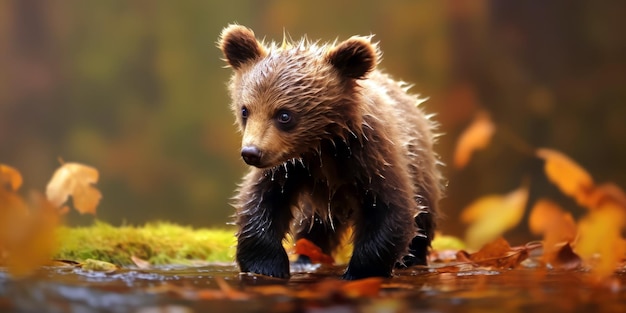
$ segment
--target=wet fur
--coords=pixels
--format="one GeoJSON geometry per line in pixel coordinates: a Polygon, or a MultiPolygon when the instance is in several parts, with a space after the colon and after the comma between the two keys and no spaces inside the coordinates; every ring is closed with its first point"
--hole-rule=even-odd
{"type": "Polygon", "coordinates": [[[262,151],[260,165],[251,168],[243,180],[234,199],[238,232],[237,261],[241,270],[283,278],[289,277],[289,261],[281,243],[287,232],[294,231],[296,238],[308,238],[329,254],[336,248],[343,233],[349,227],[353,227],[354,252],[344,275],[346,279],[391,275],[394,264],[426,264],[427,251],[433,236],[441,187],[436,155],[433,151],[433,122],[416,106],[422,101],[406,92],[407,87],[376,69],[379,52],[376,44],[371,43],[369,37],[354,37],[340,43],[318,45],[307,41],[264,44],[256,40],[252,31],[242,26],[232,25],[224,29],[219,45],[234,72],[229,84],[231,106],[243,134],[242,146],[254,145],[262,151]],[[276,114],[283,110],[292,113],[296,126],[286,131],[277,125],[276,114]],[[242,119],[241,111],[244,105],[250,114],[242,119]]]}

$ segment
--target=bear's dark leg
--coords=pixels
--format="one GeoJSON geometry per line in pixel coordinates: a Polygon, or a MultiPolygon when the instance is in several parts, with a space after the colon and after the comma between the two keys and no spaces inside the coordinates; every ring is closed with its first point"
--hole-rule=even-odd
{"type": "Polygon", "coordinates": [[[433,214],[429,213],[432,208],[428,197],[420,195],[417,200],[418,204],[421,209],[420,213],[415,217],[415,221],[418,231],[418,235],[413,238],[409,246],[409,254],[404,257],[401,264],[397,264],[401,267],[409,267],[415,265],[427,265],[428,248],[429,249],[434,236],[435,223],[433,214]]]}
{"type": "Polygon", "coordinates": [[[412,216],[407,208],[398,206],[392,202],[386,202],[369,193],[363,197],[363,206],[360,211],[355,222],[354,237],[354,251],[343,278],[350,280],[376,276],[383,277],[390,277],[395,264],[406,250],[410,235],[415,229],[412,216]]]}
{"type": "Polygon", "coordinates": [[[239,227],[236,258],[242,272],[251,272],[281,278],[286,278],[290,277],[289,268],[289,261],[286,253],[282,245],[282,241],[289,227],[292,217],[289,192],[278,185],[267,183],[268,184],[259,184],[258,189],[245,193],[253,197],[238,211],[236,223],[239,227]],[[265,191],[261,188],[269,188],[265,191]]]}
{"type": "Polygon", "coordinates": [[[433,228],[432,215],[427,212],[424,212],[415,217],[415,221],[417,225],[419,234],[413,238],[409,246],[409,254],[404,257],[402,264],[399,264],[400,267],[408,267],[416,265],[427,265],[428,250],[433,238],[433,228]]]}
{"type": "MultiPolygon", "coordinates": [[[[339,244],[343,233],[343,227],[337,218],[333,218],[333,222],[323,220],[319,215],[315,214],[312,217],[310,216],[304,219],[299,223],[295,237],[296,240],[301,239],[307,239],[321,249],[324,254],[331,255],[332,253],[339,244]]],[[[310,263],[310,259],[304,255],[300,255],[298,258],[297,263],[305,264],[310,263]]]]}

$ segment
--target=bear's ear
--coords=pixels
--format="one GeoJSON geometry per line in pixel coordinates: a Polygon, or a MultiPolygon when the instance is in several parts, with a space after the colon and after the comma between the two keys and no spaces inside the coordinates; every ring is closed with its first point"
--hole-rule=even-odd
{"type": "Polygon", "coordinates": [[[378,54],[376,46],[370,42],[369,38],[365,37],[352,37],[330,50],[327,57],[329,62],[337,69],[342,76],[350,78],[359,79],[363,78],[376,67],[378,54]]]}
{"type": "Polygon", "coordinates": [[[257,60],[266,55],[266,52],[264,48],[257,40],[252,30],[243,26],[237,25],[229,25],[222,31],[219,42],[219,47],[223,53],[228,63],[235,69],[239,69],[244,64],[251,61],[257,60]]]}

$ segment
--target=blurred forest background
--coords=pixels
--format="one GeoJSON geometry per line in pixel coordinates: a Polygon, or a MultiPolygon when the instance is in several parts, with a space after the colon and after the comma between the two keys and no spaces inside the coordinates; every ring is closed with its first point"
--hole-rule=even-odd
{"type": "MultiPolygon", "coordinates": [[[[478,110],[488,110],[505,135],[477,154],[466,169],[443,168],[449,182],[446,199],[441,203],[448,219],[442,223],[443,232],[458,235],[464,231],[456,216],[471,200],[488,193],[503,193],[517,188],[524,179],[531,181],[531,196],[551,195],[576,212],[573,202],[563,199],[541,174],[539,162],[515,149],[520,138],[531,146],[555,148],[569,155],[590,171],[598,181],[612,181],[626,188],[626,35],[626,1],[492,1],[480,0],[410,1],[262,0],[254,1],[149,1],[68,1],[0,0],[0,162],[20,169],[25,179],[25,189],[43,190],[60,159],[92,165],[101,171],[99,186],[104,196],[99,208],[98,218],[116,225],[123,223],[138,224],[154,220],[166,220],[196,226],[224,226],[233,212],[228,200],[246,167],[239,157],[240,138],[232,121],[225,85],[230,74],[215,43],[222,28],[233,21],[251,27],[260,38],[281,41],[285,29],[294,39],[304,35],[321,40],[345,39],[354,34],[375,34],[385,56],[380,66],[395,77],[416,84],[411,91],[430,97],[423,107],[429,112],[436,112],[444,135],[437,146],[443,161],[450,165],[456,139],[478,110]]],[[[70,214],[69,225],[88,222],[85,217],[70,214]]],[[[515,231],[524,237],[523,228],[515,231]]]]}

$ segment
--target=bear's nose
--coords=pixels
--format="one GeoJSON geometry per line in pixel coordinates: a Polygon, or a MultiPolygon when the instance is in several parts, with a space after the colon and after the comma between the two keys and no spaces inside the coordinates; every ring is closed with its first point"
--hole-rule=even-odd
{"type": "Polygon", "coordinates": [[[246,163],[250,165],[257,166],[260,164],[262,153],[256,146],[246,146],[242,148],[241,153],[243,159],[246,163]]]}

